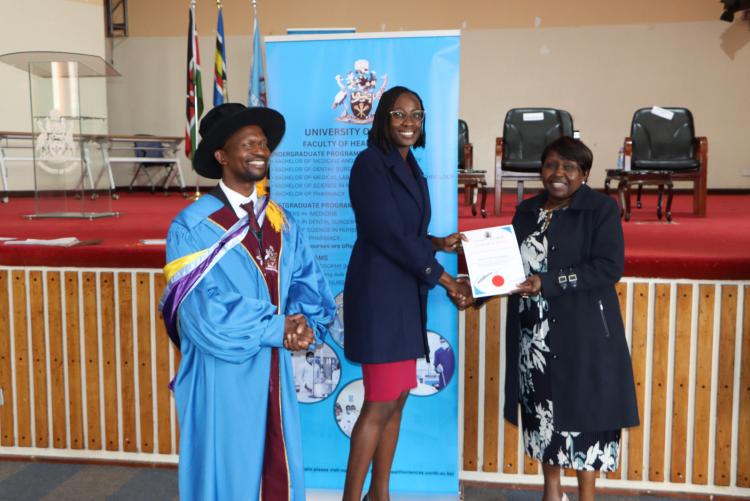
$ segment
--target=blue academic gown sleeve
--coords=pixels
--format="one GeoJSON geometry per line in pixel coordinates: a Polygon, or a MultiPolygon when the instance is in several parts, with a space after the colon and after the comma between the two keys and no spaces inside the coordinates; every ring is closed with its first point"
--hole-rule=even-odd
{"type": "Polygon", "coordinates": [[[334,299],[325,276],[308,245],[302,230],[297,230],[295,246],[295,267],[291,275],[286,310],[287,314],[303,313],[316,336],[316,342],[323,342],[328,332],[328,327],[334,322],[336,309],[334,299]]]}
{"type": "MultiPolygon", "coordinates": [[[[270,301],[253,297],[244,296],[237,291],[227,287],[228,282],[221,267],[215,267],[185,299],[180,307],[179,314],[180,325],[191,324],[191,329],[180,329],[180,335],[188,338],[199,349],[215,357],[228,362],[240,363],[255,355],[261,347],[281,347],[283,342],[284,315],[276,314],[277,308],[270,301]]],[[[170,230],[167,241],[168,255],[168,262],[201,249],[193,240],[191,233],[177,223],[170,230]]]]}

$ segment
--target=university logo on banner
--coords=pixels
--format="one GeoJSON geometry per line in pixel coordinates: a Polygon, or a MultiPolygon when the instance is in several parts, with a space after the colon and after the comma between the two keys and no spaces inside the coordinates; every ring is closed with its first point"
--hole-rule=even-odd
{"type": "Polygon", "coordinates": [[[376,106],[376,102],[385,91],[388,79],[385,73],[379,80],[375,71],[371,71],[369,61],[365,59],[359,59],[354,62],[354,70],[347,73],[345,80],[339,73],[335,78],[340,89],[333,101],[332,108],[342,107],[342,111],[337,120],[348,123],[363,124],[371,123],[376,106]]]}

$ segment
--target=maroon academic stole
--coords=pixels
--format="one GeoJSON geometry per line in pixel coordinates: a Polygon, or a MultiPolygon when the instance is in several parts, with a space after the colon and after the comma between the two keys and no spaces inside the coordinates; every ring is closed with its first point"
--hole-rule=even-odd
{"type": "MultiPolygon", "coordinates": [[[[279,350],[272,347],[264,453],[261,488],[261,501],[289,501],[290,483],[283,431],[281,407],[279,350]]],[[[266,216],[258,234],[251,227],[241,243],[264,278],[273,304],[279,309],[279,260],[281,249],[281,232],[276,232],[266,216]]],[[[238,220],[232,208],[225,207],[211,215],[209,219],[227,230],[238,220]]],[[[247,217],[255,217],[252,213],[247,217]]]]}

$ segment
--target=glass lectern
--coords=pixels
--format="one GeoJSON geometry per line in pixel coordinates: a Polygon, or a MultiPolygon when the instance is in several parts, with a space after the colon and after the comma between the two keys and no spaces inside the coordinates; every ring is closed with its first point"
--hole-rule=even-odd
{"type": "Polygon", "coordinates": [[[101,188],[95,185],[93,167],[102,167],[100,162],[94,166],[93,157],[101,158],[98,138],[107,134],[106,93],[106,82],[103,77],[119,76],[118,72],[100,56],[62,52],[19,52],[0,55],[0,61],[28,72],[31,110],[31,132],[22,132],[15,135],[17,141],[27,140],[28,148],[33,150],[33,166],[35,197],[35,213],[25,217],[34,218],[98,218],[118,215],[111,208],[111,191],[109,186],[101,188]]]}

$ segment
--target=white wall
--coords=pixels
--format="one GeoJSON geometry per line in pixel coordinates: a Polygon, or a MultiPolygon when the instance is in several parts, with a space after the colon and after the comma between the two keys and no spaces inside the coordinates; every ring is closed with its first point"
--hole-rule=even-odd
{"type": "MultiPolygon", "coordinates": [[[[750,178],[742,172],[750,167],[750,142],[748,138],[750,110],[750,25],[744,21],[729,24],[718,21],[693,22],[546,28],[467,30],[462,32],[460,95],[460,115],[468,122],[475,153],[475,168],[489,170],[490,184],[494,182],[494,138],[502,134],[502,121],[508,108],[526,106],[548,106],[570,110],[585,142],[593,149],[595,160],[590,182],[594,186],[603,186],[604,169],[614,167],[623,138],[628,135],[632,114],[637,108],[655,105],[689,107],[694,113],[697,134],[709,137],[709,188],[750,188],[750,178]]],[[[132,37],[119,43],[114,52],[114,64],[124,75],[122,79],[110,83],[109,98],[112,132],[183,135],[185,106],[185,37],[132,37]]],[[[248,36],[227,36],[227,47],[230,99],[245,103],[251,44],[248,36]]],[[[212,94],[213,36],[201,37],[204,102],[209,108],[212,94]]],[[[190,174],[187,182],[193,182],[194,174],[190,174]]]]}
{"type": "MultiPolygon", "coordinates": [[[[146,134],[184,136],[186,124],[186,37],[131,37],[119,41],[113,53],[114,65],[123,76],[118,79],[110,79],[109,90],[110,132],[114,134],[146,134]]],[[[251,55],[251,42],[249,36],[226,36],[227,52],[228,93],[230,101],[246,103],[251,55]]],[[[215,40],[213,36],[200,37],[200,45],[204,114],[212,107],[213,91],[213,71],[215,40]]],[[[186,181],[189,185],[195,184],[196,176],[182,148],[181,160],[186,181]]],[[[215,180],[201,178],[199,182],[203,186],[215,184],[215,180]]]]}
{"type": "Polygon", "coordinates": [[[590,180],[592,185],[602,187],[605,169],[615,167],[618,150],[629,130],[633,112],[639,108],[655,105],[688,107],[693,112],[697,135],[708,136],[709,152],[708,184],[710,188],[750,188],[750,178],[742,172],[750,166],[750,24],[737,22],[732,25],[718,21],[704,22],[532,29],[471,30],[463,33],[461,57],[461,115],[469,123],[475,154],[475,168],[494,169],[494,145],[496,136],[501,136],[504,114],[509,108],[527,106],[549,106],[570,111],[584,141],[594,151],[594,165],[590,180]]]}
{"type": "MultiPolygon", "coordinates": [[[[686,106],[694,112],[697,134],[709,137],[709,188],[750,188],[750,177],[742,174],[750,167],[750,142],[748,136],[750,109],[750,22],[738,20],[731,24],[718,21],[694,21],[615,24],[601,12],[581,26],[572,25],[577,17],[565,18],[553,28],[546,23],[557,7],[548,2],[539,14],[545,21],[536,29],[532,20],[502,25],[507,16],[495,15],[497,28],[477,29],[478,20],[471,20],[462,34],[460,112],[469,125],[475,153],[475,167],[488,169],[493,183],[494,139],[501,134],[503,117],[510,107],[539,105],[565,108],[573,114],[576,126],[596,155],[591,184],[601,187],[604,170],[613,165],[635,109],[656,104],[686,106]]],[[[111,56],[122,77],[107,80],[109,132],[184,135],[186,32],[187,7],[168,2],[156,5],[142,0],[131,2],[132,33],[151,25],[154,34],[162,30],[169,36],[144,35],[115,40],[111,56]],[[161,22],[153,21],[158,6],[161,22]]],[[[21,50],[65,50],[105,55],[105,45],[102,0],[0,0],[0,53],[21,50]]],[[[230,100],[245,102],[251,54],[249,10],[243,1],[230,13],[230,1],[225,2],[230,100]],[[245,33],[228,29],[236,23],[245,33]]],[[[0,130],[29,130],[28,86],[26,73],[0,64],[0,130]]],[[[214,17],[203,3],[204,15],[199,20],[205,108],[210,108],[213,77],[214,17]]],[[[267,26],[283,23],[293,12],[282,13],[282,4],[264,3],[260,7],[268,9],[267,26]]],[[[409,19],[438,14],[412,12],[404,18],[404,29],[425,29],[409,19]]],[[[643,18],[667,19],[671,10],[660,11],[643,12],[643,18]]],[[[11,189],[30,189],[28,184],[20,183],[16,172],[11,172],[11,189]]],[[[365,22],[358,13],[338,23],[357,26],[365,22]]],[[[519,11],[528,17],[525,4],[499,9],[509,14],[519,11]]],[[[121,166],[117,175],[120,182],[127,181],[130,171],[121,166]]],[[[186,161],[183,167],[189,184],[195,181],[186,161]]],[[[582,9],[589,4],[571,1],[571,9],[582,9]]],[[[450,27],[438,18],[435,27],[450,27]]],[[[90,98],[102,99],[104,90],[97,95],[89,93],[90,98]]],[[[300,10],[313,8],[299,3],[300,10]]]]}

